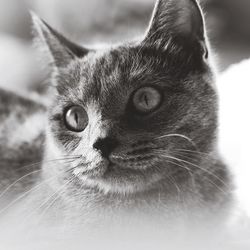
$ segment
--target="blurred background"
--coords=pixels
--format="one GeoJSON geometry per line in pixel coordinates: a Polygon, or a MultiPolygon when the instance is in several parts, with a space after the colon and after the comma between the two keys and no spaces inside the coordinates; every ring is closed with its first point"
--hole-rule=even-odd
{"type": "MultiPolygon", "coordinates": [[[[0,0],[0,86],[4,86],[5,88],[22,90],[27,89],[39,89],[39,84],[41,75],[40,72],[41,65],[36,62],[34,54],[31,48],[31,27],[30,18],[28,10],[31,9],[44,19],[51,25],[75,41],[88,44],[97,43],[115,42],[119,40],[128,39],[144,32],[148,24],[155,0],[47,0],[0,0]]],[[[228,66],[241,60],[250,57],[250,0],[201,0],[201,4],[206,14],[206,19],[210,41],[217,56],[217,63],[220,71],[225,70],[228,66]]]]}

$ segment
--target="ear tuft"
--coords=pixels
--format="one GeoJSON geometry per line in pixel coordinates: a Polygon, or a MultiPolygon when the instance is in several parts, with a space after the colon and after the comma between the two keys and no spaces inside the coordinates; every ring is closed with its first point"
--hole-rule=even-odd
{"type": "Polygon", "coordinates": [[[88,52],[88,50],[72,42],[47,24],[47,23],[38,17],[34,12],[30,11],[31,16],[33,25],[33,31],[35,43],[44,50],[48,51],[50,54],[56,67],[64,67],[68,65],[74,58],[81,57],[85,56],[88,52]]]}

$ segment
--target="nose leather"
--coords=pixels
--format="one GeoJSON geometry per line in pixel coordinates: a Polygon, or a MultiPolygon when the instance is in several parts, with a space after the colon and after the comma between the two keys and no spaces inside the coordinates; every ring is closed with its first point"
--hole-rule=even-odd
{"type": "Polygon", "coordinates": [[[103,157],[108,159],[108,158],[112,152],[118,145],[119,144],[117,140],[113,138],[109,137],[105,137],[107,138],[98,138],[96,142],[93,144],[93,148],[101,152],[101,153],[103,157]]]}

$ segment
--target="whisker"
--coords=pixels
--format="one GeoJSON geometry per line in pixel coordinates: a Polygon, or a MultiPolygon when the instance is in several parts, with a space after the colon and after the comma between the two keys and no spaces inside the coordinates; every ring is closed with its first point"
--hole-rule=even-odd
{"type": "MultiPolygon", "coordinates": [[[[218,185],[208,178],[207,177],[207,181],[213,185],[219,190],[226,195],[227,194],[229,193],[225,191],[225,190],[218,186],[218,185]]],[[[192,180],[193,180],[193,187],[195,185],[195,181],[194,181],[192,172],[189,172],[192,180]]],[[[175,164],[176,165],[182,167],[184,166],[182,166],[175,164]]],[[[174,164],[173,161],[172,164],[174,164]]],[[[215,176],[214,176],[214,177],[218,178],[215,176]]],[[[211,176],[211,173],[210,174],[211,176]]]]}
{"type": "Polygon", "coordinates": [[[40,164],[53,163],[53,162],[66,160],[77,159],[81,157],[79,156],[70,156],[68,157],[55,159],[44,161],[42,161],[30,164],[17,169],[18,170],[22,170],[26,168],[29,168],[34,167],[40,164]]]}
{"type": "MultiPolygon", "coordinates": [[[[168,161],[169,162],[178,166],[188,171],[192,170],[186,166],[181,165],[174,162],[168,161]]],[[[166,158],[176,160],[177,158],[167,155],[160,155],[166,158]]]]}
{"type": "Polygon", "coordinates": [[[201,155],[207,157],[211,157],[211,155],[210,154],[198,151],[189,150],[185,149],[174,149],[174,151],[179,151],[184,153],[187,152],[185,153],[196,154],[201,155]]]}
{"type": "Polygon", "coordinates": [[[190,165],[195,167],[204,172],[212,176],[222,183],[225,187],[229,188],[228,184],[226,183],[219,177],[210,171],[199,166],[195,164],[182,159],[177,158],[172,156],[166,155],[166,157],[170,158],[179,162],[182,162],[190,165]]]}
{"type": "MultiPolygon", "coordinates": [[[[59,173],[52,177],[43,181],[40,183],[36,185],[29,190],[25,192],[15,199],[2,209],[0,211],[0,215],[1,215],[12,206],[22,199],[23,198],[36,190],[43,185],[52,180],[58,177],[61,173],[59,173]]],[[[69,168],[71,169],[66,170],[66,173],[70,171],[72,171],[73,168],[69,168]]]]}
{"type": "Polygon", "coordinates": [[[34,187],[30,189],[31,190],[25,192],[19,196],[7,205],[7,206],[0,210],[0,215],[6,211],[8,209],[19,201],[26,196],[32,192],[36,190],[40,187],[45,184],[51,180],[52,180],[57,176],[54,176],[46,180],[41,183],[40,183],[34,187]]]}
{"type": "Polygon", "coordinates": [[[160,136],[154,139],[158,140],[161,139],[168,137],[177,137],[187,140],[194,148],[198,149],[197,145],[193,142],[193,140],[186,136],[181,134],[169,134],[161,136],[160,136]]]}
{"type": "Polygon", "coordinates": [[[185,159],[194,161],[199,159],[200,156],[196,156],[185,153],[180,153],[179,151],[179,153],[174,151],[173,149],[172,152],[172,153],[177,156],[180,157],[184,158],[185,159]]]}
{"type": "MultiPolygon", "coordinates": [[[[225,194],[227,194],[227,192],[221,188],[211,180],[209,178],[206,180],[215,186],[215,187],[225,194]]],[[[191,177],[193,180],[193,176],[191,173],[191,177]]],[[[214,177],[218,178],[216,175],[214,177]]],[[[211,173],[210,174],[211,176],[211,173]]]]}
{"type": "Polygon", "coordinates": [[[5,189],[4,189],[0,195],[0,199],[13,187],[19,182],[23,180],[27,177],[32,176],[30,175],[37,173],[39,173],[43,170],[39,169],[41,170],[36,170],[29,173],[19,178],[11,184],[5,189]]]}
{"type": "Polygon", "coordinates": [[[227,192],[223,189],[217,185],[217,184],[212,181],[210,180],[212,179],[207,178],[207,181],[211,183],[213,185],[219,190],[226,195],[229,193],[227,192]]]}
{"type": "MultiPolygon", "coordinates": [[[[6,188],[4,189],[0,195],[0,199],[13,187],[19,182],[23,181],[26,178],[34,174],[39,173],[43,171],[42,169],[38,169],[40,170],[35,170],[31,172],[26,174],[19,178],[11,184],[6,188]]],[[[68,160],[78,159],[76,158],[61,158],[63,159],[58,159],[47,161],[45,162],[48,163],[56,163],[57,161],[61,161],[65,160],[70,161],[68,160]]],[[[33,163],[35,164],[31,164],[28,166],[34,166],[38,163],[33,163]]],[[[40,164],[39,162],[38,164],[40,164]]]]}
{"type": "Polygon", "coordinates": [[[172,159],[167,155],[162,155],[161,153],[161,157],[167,158],[167,160],[165,160],[165,162],[170,163],[181,168],[186,170],[189,174],[192,180],[194,177],[191,169],[184,165],[180,164],[177,163],[169,160],[170,159],[172,159]]]}
{"type": "Polygon", "coordinates": [[[169,160],[165,161],[174,165],[184,169],[187,170],[187,171],[189,174],[192,180],[194,180],[194,176],[191,169],[187,167],[186,166],[181,164],[177,164],[176,162],[173,162],[169,160]]]}
{"type": "Polygon", "coordinates": [[[218,180],[224,185],[229,188],[229,186],[219,177],[210,171],[206,169],[202,168],[199,166],[193,163],[186,161],[182,159],[178,159],[181,160],[183,162],[193,166],[201,170],[202,171],[203,171],[207,173],[212,176],[218,180]]]}
{"type": "Polygon", "coordinates": [[[36,167],[37,166],[42,166],[40,165],[44,162],[42,161],[38,162],[37,162],[23,166],[17,169],[17,171],[24,170],[28,168],[36,167]]]}
{"type": "Polygon", "coordinates": [[[179,199],[180,197],[181,190],[179,186],[173,178],[174,177],[168,176],[167,177],[167,178],[175,187],[178,193],[178,194],[179,199]]]}
{"type": "Polygon", "coordinates": [[[38,210],[42,208],[44,206],[53,198],[53,199],[47,206],[40,215],[38,219],[38,223],[40,222],[42,218],[46,213],[52,206],[60,196],[60,194],[64,191],[68,184],[72,182],[75,178],[76,177],[72,177],[71,179],[64,184],[55,192],[41,204],[37,207],[38,208],[33,209],[33,211],[38,210]]]}

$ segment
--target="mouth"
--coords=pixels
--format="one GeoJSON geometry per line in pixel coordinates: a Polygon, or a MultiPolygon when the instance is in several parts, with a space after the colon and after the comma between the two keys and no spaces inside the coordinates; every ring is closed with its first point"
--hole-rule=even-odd
{"type": "Polygon", "coordinates": [[[99,162],[94,164],[94,163],[82,166],[77,167],[74,171],[74,175],[79,176],[84,176],[92,179],[103,178],[113,174],[118,175],[127,174],[131,173],[132,174],[136,172],[144,170],[154,163],[155,157],[151,156],[137,156],[139,157],[119,158],[105,159],[99,162]]]}
{"type": "Polygon", "coordinates": [[[150,186],[151,184],[156,182],[160,179],[159,172],[158,168],[154,168],[158,163],[158,158],[150,156],[140,156],[140,158],[136,158],[132,157],[123,158],[122,162],[120,158],[115,160],[111,156],[111,160],[103,159],[99,159],[98,164],[97,162],[93,163],[93,162],[86,166],[86,165],[82,164],[74,173],[78,179],[82,181],[86,185],[90,187],[96,187],[100,190],[104,190],[106,192],[124,193],[125,191],[130,193],[136,190],[144,190],[145,186],[150,186]]]}
{"type": "Polygon", "coordinates": [[[104,179],[109,178],[112,176],[119,179],[124,177],[123,175],[127,176],[128,175],[135,175],[140,174],[143,170],[143,172],[147,169],[151,168],[157,163],[158,159],[153,153],[151,149],[145,152],[145,148],[142,150],[135,150],[131,153],[121,154],[117,155],[111,154],[109,158],[105,158],[101,157],[95,158],[92,162],[86,163],[82,162],[76,167],[73,173],[76,176],[91,179],[104,179]]]}
{"type": "Polygon", "coordinates": [[[91,178],[99,178],[103,176],[108,172],[112,171],[114,168],[116,164],[107,159],[104,159],[96,163],[82,164],[78,166],[74,169],[73,174],[77,176],[85,176],[91,178]]]}

